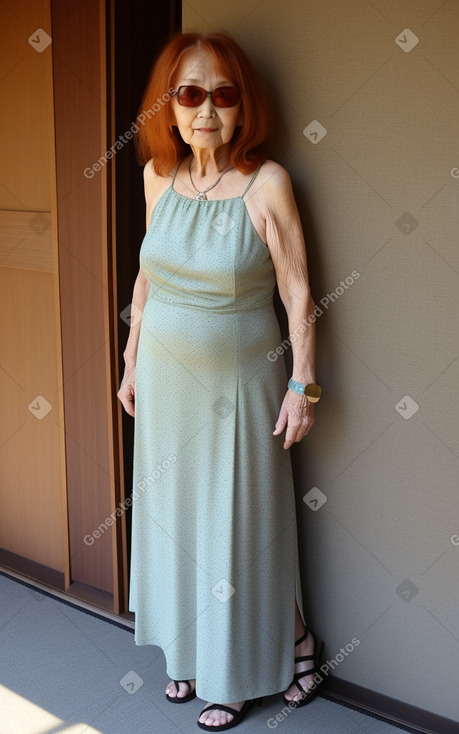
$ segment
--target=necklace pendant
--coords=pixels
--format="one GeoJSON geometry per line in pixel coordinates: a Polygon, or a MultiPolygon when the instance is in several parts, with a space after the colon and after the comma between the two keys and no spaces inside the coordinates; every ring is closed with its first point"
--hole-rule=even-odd
{"type": "Polygon", "coordinates": [[[207,196],[205,192],[198,192],[197,196],[195,197],[197,201],[198,200],[207,200],[207,196]]]}

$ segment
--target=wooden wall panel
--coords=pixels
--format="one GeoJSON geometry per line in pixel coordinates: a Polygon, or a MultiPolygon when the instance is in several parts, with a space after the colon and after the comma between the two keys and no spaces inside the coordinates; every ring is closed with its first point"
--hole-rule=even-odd
{"type": "Polygon", "coordinates": [[[6,211],[0,209],[0,262],[3,267],[22,268],[39,271],[54,272],[53,232],[51,216],[50,212],[6,211]]]}
{"type": "Polygon", "coordinates": [[[52,182],[50,164],[53,149],[52,90],[51,45],[41,51],[35,50],[42,47],[39,42],[32,44],[28,40],[39,27],[49,34],[50,28],[50,17],[49,0],[15,0],[15,3],[0,3],[0,26],[2,30],[2,41],[0,45],[0,94],[4,111],[0,116],[0,144],[2,164],[0,174],[0,209],[15,210],[50,211],[52,202],[52,182]]]}
{"type": "Polygon", "coordinates": [[[62,522],[62,490],[60,464],[60,434],[63,430],[59,415],[59,402],[61,397],[58,387],[54,322],[53,276],[47,273],[1,267],[0,272],[0,311],[3,315],[0,347],[2,416],[1,420],[0,479],[1,490],[0,535],[2,547],[56,570],[64,571],[64,555],[65,527],[62,522]]]}
{"type": "Polygon", "coordinates": [[[2,316],[2,338],[0,342],[0,520],[0,562],[5,566],[14,568],[63,588],[69,581],[65,471],[65,452],[58,286],[57,235],[55,214],[53,97],[51,45],[44,43],[51,27],[49,2],[45,0],[20,0],[14,3],[0,3],[0,26],[3,30],[0,48],[0,94],[3,102],[0,124],[0,305],[2,316]],[[31,35],[39,46],[28,43],[31,35]]]}
{"type": "Polygon", "coordinates": [[[116,399],[111,371],[113,363],[110,318],[111,289],[108,235],[107,171],[105,167],[91,178],[84,175],[84,169],[93,165],[107,148],[106,49],[105,3],[82,0],[70,10],[65,0],[52,0],[54,89],[55,97],[57,208],[59,244],[65,416],[66,421],[70,559],[72,581],[112,594],[117,604],[116,534],[120,525],[110,526],[89,545],[87,539],[116,508],[116,483],[114,457],[113,409],[116,399]]]}

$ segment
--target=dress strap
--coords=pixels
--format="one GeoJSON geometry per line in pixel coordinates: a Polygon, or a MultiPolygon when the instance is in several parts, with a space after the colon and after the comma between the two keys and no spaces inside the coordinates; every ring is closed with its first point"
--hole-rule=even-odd
{"type": "Polygon", "coordinates": [[[242,198],[244,197],[248,190],[250,188],[259,172],[262,164],[260,164],[255,171],[241,197],[242,198]]]}
{"type": "Polygon", "coordinates": [[[172,190],[174,187],[175,180],[179,169],[182,162],[183,161],[179,161],[179,162],[176,168],[173,178],[171,186],[172,190]]]}

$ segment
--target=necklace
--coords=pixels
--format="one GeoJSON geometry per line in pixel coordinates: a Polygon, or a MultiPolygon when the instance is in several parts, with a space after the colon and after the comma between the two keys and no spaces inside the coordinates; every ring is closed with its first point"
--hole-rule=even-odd
{"type": "Polygon", "coordinates": [[[208,198],[206,192],[216,187],[225,173],[232,169],[232,167],[223,172],[215,183],[204,190],[200,191],[195,185],[192,178],[191,171],[191,167],[192,159],[190,159],[189,169],[189,173],[191,184],[192,182],[193,187],[198,193],[195,199],[198,200],[207,200],[208,198]]]}

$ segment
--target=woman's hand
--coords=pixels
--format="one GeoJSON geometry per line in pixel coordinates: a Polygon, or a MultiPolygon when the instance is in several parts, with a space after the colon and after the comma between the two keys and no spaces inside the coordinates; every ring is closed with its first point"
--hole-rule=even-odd
{"type": "Polygon", "coordinates": [[[288,449],[295,442],[301,441],[307,434],[314,424],[314,407],[312,403],[308,401],[306,397],[288,389],[283,401],[273,435],[278,435],[287,427],[283,449],[288,449]]]}
{"type": "Polygon", "coordinates": [[[130,368],[126,368],[124,374],[117,396],[121,402],[127,413],[133,417],[135,417],[135,367],[130,368]]]}

